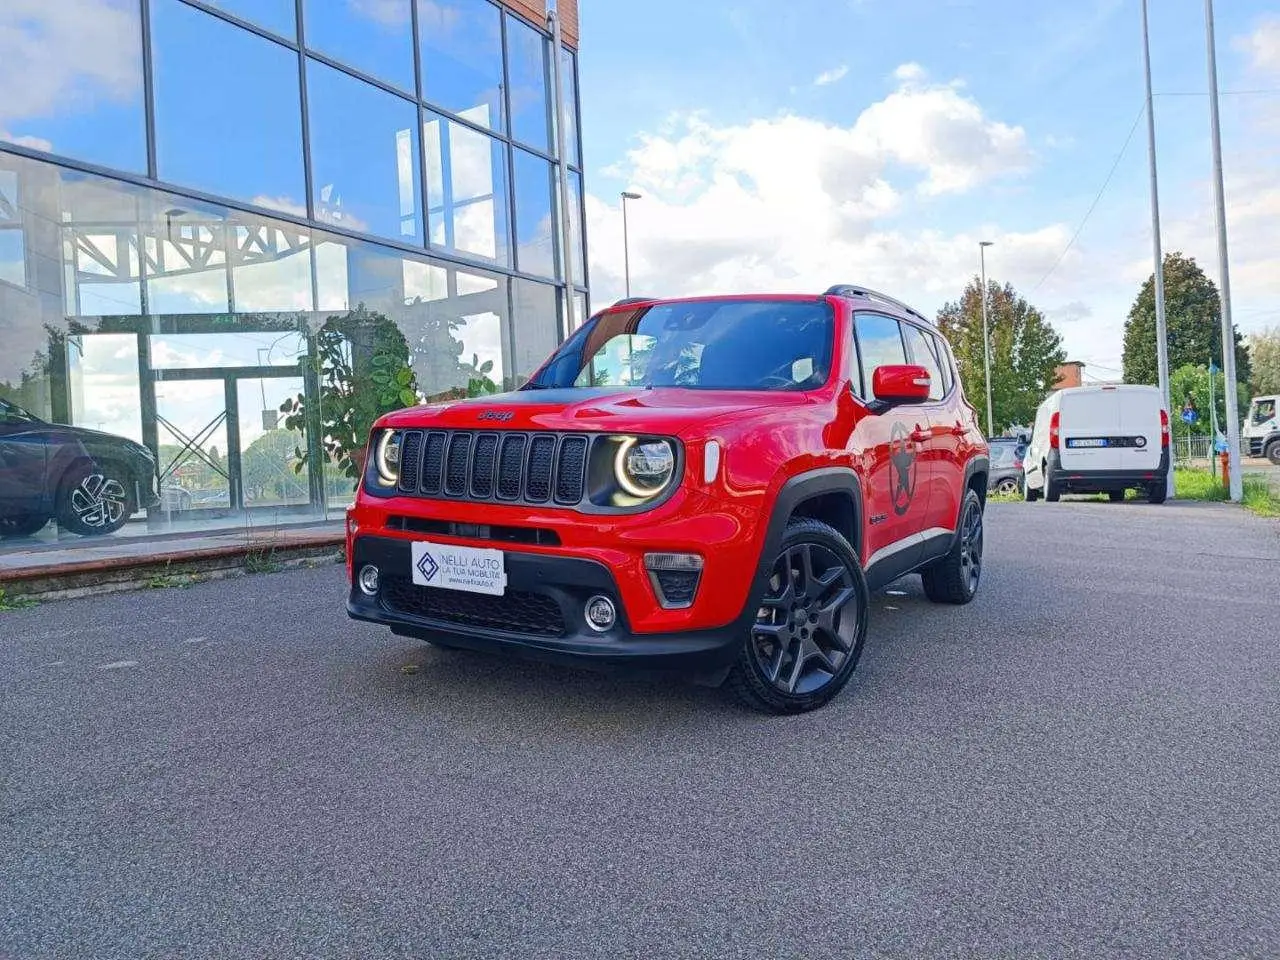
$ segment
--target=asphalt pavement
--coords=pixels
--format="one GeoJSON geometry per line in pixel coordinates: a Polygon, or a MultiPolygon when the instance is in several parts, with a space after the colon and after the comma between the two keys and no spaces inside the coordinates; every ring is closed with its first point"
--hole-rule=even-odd
{"type": "Polygon", "coordinates": [[[0,958],[571,957],[1275,957],[1280,944],[1280,527],[1221,504],[997,503],[988,510],[986,582],[969,608],[931,606],[913,577],[875,597],[869,642],[856,679],[829,708],[803,717],[771,718],[748,713],[709,689],[575,672],[429,648],[344,618],[341,565],[0,612],[0,958]]]}

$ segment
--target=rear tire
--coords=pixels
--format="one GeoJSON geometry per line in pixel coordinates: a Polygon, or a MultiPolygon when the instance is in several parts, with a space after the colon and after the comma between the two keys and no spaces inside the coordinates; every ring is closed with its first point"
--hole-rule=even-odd
{"type": "Polygon", "coordinates": [[[1061,494],[1061,488],[1055,483],[1053,475],[1046,464],[1042,469],[1042,473],[1044,480],[1043,494],[1046,501],[1051,503],[1059,501],[1061,494]]]}
{"type": "Polygon", "coordinates": [[[1122,490],[1118,491],[1113,490],[1108,492],[1108,497],[1111,502],[1120,502],[1124,500],[1126,492],[1122,490]]]}
{"type": "Polygon", "coordinates": [[[835,697],[851,679],[865,642],[869,609],[869,594],[857,554],[842,534],[828,525],[808,518],[790,521],[773,563],[763,597],[758,599],[758,613],[727,679],[727,688],[746,706],[771,714],[796,714],[817,709],[835,697]]]}
{"type": "Polygon", "coordinates": [[[1266,448],[1263,455],[1273,464],[1280,466],[1280,440],[1274,440],[1266,448]]]}
{"type": "Polygon", "coordinates": [[[931,602],[961,605],[971,602],[976,595],[981,579],[984,535],[983,530],[983,504],[975,491],[968,490],[962,505],[958,535],[952,549],[944,558],[922,571],[922,582],[926,596],[931,602]]]}
{"type": "Polygon", "coordinates": [[[1166,501],[1167,495],[1167,482],[1160,482],[1149,487],[1147,491],[1147,499],[1149,504],[1162,504],[1166,501]]]}

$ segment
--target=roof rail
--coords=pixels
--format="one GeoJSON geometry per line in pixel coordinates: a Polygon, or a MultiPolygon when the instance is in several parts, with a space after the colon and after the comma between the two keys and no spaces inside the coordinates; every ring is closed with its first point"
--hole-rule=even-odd
{"type": "Polygon", "coordinates": [[[623,306],[640,303],[646,303],[650,302],[655,298],[649,297],[628,297],[617,301],[612,304],[611,307],[623,306]]]}
{"type": "Polygon", "coordinates": [[[851,298],[860,298],[878,301],[889,304],[927,323],[932,323],[928,319],[914,309],[898,299],[871,289],[850,284],[836,284],[827,289],[824,295],[851,298]]]}

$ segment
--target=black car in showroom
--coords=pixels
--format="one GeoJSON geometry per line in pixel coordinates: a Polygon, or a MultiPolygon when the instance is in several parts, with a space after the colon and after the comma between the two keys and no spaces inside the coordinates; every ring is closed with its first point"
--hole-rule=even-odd
{"type": "Polygon", "coordinates": [[[41,529],[51,519],[56,519],[61,528],[85,536],[109,534],[119,530],[137,510],[158,504],[156,458],[146,446],[116,435],[41,420],[15,404],[0,398],[0,537],[25,537],[41,529]]]}

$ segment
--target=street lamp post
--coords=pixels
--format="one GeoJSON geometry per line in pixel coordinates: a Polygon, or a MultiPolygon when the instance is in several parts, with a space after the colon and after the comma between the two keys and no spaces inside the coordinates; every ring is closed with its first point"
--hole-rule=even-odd
{"type": "Polygon", "coordinates": [[[1213,1],[1205,0],[1205,10],[1214,191],[1217,241],[1220,271],[1221,331],[1223,357],[1224,389],[1230,500],[1239,502],[1243,496],[1240,456],[1240,426],[1236,395],[1237,391],[1234,324],[1232,319],[1221,146],[1213,1]]]}
{"type": "Polygon", "coordinates": [[[641,194],[624,190],[621,194],[624,242],[625,295],[629,298],[631,294],[630,281],[628,224],[627,219],[627,200],[641,200],[641,194]]]}
{"type": "Polygon", "coordinates": [[[984,374],[986,390],[987,434],[988,438],[993,437],[993,413],[990,346],[987,301],[987,285],[985,269],[985,249],[994,243],[990,241],[980,241],[981,287],[981,298],[983,329],[984,359],[984,374]]]}

